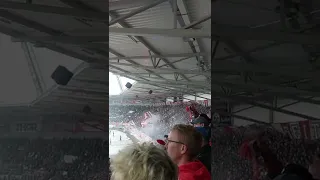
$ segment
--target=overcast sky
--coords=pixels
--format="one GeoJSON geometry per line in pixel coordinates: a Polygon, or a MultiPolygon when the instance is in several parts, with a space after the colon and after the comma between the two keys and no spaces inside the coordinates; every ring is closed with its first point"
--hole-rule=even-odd
{"type": "MultiPolygon", "coordinates": [[[[109,72],[109,85],[113,85],[111,86],[109,86],[109,95],[119,95],[121,93],[121,89],[118,82],[116,75],[112,74],[114,73],[109,72]]],[[[128,89],[125,86],[127,82],[130,82],[132,84],[136,81],[129,79],[125,77],[121,77],[119,76],[120,77],[120,81],[124,91],[128,89]]]]}

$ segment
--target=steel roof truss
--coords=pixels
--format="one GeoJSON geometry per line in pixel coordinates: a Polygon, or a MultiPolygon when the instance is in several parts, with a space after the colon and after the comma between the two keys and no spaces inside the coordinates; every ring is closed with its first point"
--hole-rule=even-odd
{"type": "MultiPolygon", "coordinates": [[[[152,52],[156,55],[162,56],[161,53],[160,53],[146,41],[145,40],[145,39],[141,37],[137,37],[135,38],[152,52]]],[[[164,58],[162,58],[163,61],[168,64],[171,68],[176,69],[176,67],[174,65],[170,64],[169,65],[170,61],[168,59],[164,58]]],[[[122,21],[119,21],[121,22],[117,22],[124,28],[128,28],[130,27],[126,22],[122,21]]],[[[114,13],[109,12],[110,16],[114,18],[115,18],[118,16],[114,13]]],[[[185,75],[181,74],[181,75],[185,80],[190,81],[185,75]]]]}
{"type": "Polygon", "coordinates": [[[146,5],[144,5],[144,6],[134,10],[129,13],[118,17],[113,19],[109,22],[109,26],[113,25],[119,22],[120,21],[124,21],[124,20],[133,16],[149,9],[162,3],[166,1],[169,1],[167,0],[159,0],[152,2],[146,5]]]}
{"type": "Polygon", "coordinates": [[[44,13],[48,13],[62,15],[76,17],[82,17],[84,18],[101,20],[108,22],[109,21],[108,14],[107,12],[96,12],[80,10],[79,9],[62,7],[44,5],[36,4],[30,4],[17,2],[7,1],[0,1],[0,8],[3,9],[23,10],[27,11],[44,13]]]}

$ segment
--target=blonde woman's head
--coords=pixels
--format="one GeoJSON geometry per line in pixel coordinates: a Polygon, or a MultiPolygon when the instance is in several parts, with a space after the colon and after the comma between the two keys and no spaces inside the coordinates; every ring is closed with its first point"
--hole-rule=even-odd
{"type": "Polygon", "coordinates": [[[110,166],[112,174],[111,177],[112,180],[165,180],[178,180],[178,171],[177,167],[170,159],[165,150],[161,149],[150,143],[143,143],[141,144],[134,144],[127,147],[112,158],[110,166]]]}

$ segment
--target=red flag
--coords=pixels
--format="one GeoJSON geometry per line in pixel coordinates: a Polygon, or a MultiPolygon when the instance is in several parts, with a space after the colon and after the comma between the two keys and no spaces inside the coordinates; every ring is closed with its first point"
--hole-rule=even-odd
{"type": "Polygon", "coordinates": [[[301,133],[302,139],[306,139],[310,140],[311,138],[310,125],[310,121],[306,120],[307,121],[303,121],[299,122],[301,133]]]}

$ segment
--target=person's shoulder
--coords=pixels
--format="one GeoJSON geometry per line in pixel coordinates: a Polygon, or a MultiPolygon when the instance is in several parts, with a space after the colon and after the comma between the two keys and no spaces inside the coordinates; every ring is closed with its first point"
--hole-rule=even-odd
{"type": "Polygon", "coordinates": [[[199,167],[196,169],[183,169],[179,168],[179,180],[211,180],[211,177],[210,173],[204,165],[204,164],[199,161],[197,163],[199,167]]]}
{"type": "Polygon", "coordinates": [[[206,177],[196,175],[193,173],[181,173],[183,174],[179,174],[179,179],[177,180],[211,180],[211,177],[210,176],[206,176],[206,177]]]}
{"type": "Polygon", "coordinates": [[[192,176],[192,174],[188,174],[190,175],[181,176],[180,175],[178,180],[211,180],[211,179],[210,175],[209,177],[202,177],[192,176]]]}

